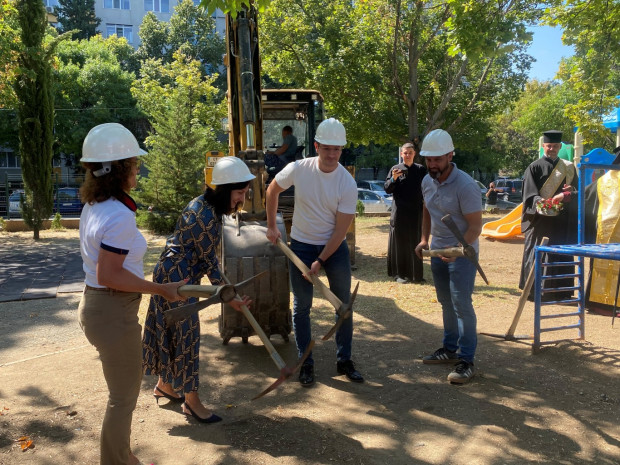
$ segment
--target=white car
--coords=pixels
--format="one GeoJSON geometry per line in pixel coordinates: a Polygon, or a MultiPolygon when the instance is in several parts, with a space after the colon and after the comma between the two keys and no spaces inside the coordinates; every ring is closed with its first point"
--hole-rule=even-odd
{"type": "Polygon", "coordinates": [[[374,180],[366,180],[364,181],[357,181],[357,186],[358,188],[370,190],[378,194],[387,199],[392,199],[392,195],[385,192],[384,187],[384,181],[374,180]]]}
{"type": "Polygon", "coordinates": [[[382,197],[381,195],[371,190],[358,188],[358,200],[362,201],[365,209],[365,213],[380,213],[391,212],[392,200],[387,198],[382,197]]]}

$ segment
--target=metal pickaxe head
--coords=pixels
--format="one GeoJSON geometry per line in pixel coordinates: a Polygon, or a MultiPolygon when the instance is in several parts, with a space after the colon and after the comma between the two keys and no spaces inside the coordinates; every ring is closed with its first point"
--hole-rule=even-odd
{"type": "Polygon", "coordinates": [[[213,286],[196,286],[192,287],[204,288],[208,291],[214,291],[210,297],[205,300],[191,304],[178,307],[165,311],[164,315],[167,325],[170,326],[179,321],[186,319],[195,313],[211,305],[219,303],[227,303],[234,300],[239,291],[264,275],[268,271],[264,271],[256,275],[235,285],[227,284],[218,286],[213,289],[213,286]]]}
{"type": "Polygon", "coordinates": [[[269,387],[251,399],[251,400],[255,400],[263,396],[272,391],[285,382],[295,373],[299,370],[307,358],[310,354],[314,346],[315,342],[314,340],[311,340],[302,357],[299,361],[295,367],[291,368],[288,366],[284,366],[280,371],[280,375],[277,380],[272,383],[269,387]]]}
{"type": "Polygon", "coordinates": [[[464,238],[463,234],[461,233],[456,224],[449,214],[448,214],[441,218],[441,220],[448,228],[463,247],[464,256],[470,260],[476,267],[480,275],[488,286],[489,283],[488,280],[478,261],[478,258],[475,250],[473,246],[469,245],[464,238]]]}

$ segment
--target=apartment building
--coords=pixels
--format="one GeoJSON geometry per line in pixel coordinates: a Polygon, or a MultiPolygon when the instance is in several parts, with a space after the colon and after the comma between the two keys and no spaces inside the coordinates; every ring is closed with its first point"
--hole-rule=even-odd
{"type": "MultiPolygon", "coordinates": [[[[153,12],[160,21],[169,21],[179,0],[95,0],[95,15],[102,20],[98,29],[105,38],[115,34],[126,39],[129,44],[136,48],[141,44],[138,32],[144,16],[149,12],[153,12]]],[[[216,29],[223,37],[225,33],[225,15],[218,9],[213,15],[216,22],[216,29]]],[[[59,7],[58,0],[44,0],[47,11],[52,14],[55,7],[59,7]]],[[[201,0],[193,0],[197,6],[201,0]]]]}

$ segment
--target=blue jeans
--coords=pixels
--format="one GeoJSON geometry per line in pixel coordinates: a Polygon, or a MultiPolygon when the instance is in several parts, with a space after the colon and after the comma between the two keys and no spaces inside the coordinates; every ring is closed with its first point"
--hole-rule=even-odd
{"type": "Polygon", "coordinates": [[[457,258],[454,262],[446,263],[437,257],[431,257],[431,266],[437,298],[442,307],[444,328],[443,348],[453,352],[459,351],[459,358],[473,364],[477,343],[477,320],[472,301],[472,296],[477,269],[475,265],[466,258],[462,257],[457,258]]]}
{"type": "MultiPolygon", "coordinates": [[[[289,262],[291,284],[294,296],[293,307],[293,325],[298,353],[300,359],[311,340],[311,331],[310,310],[312,305],[314,285],[304,278],[298,268],[293,264],[289,262]]],[[[326,260],[323,268],[328,279],[330,289],[344,304],[348,303],[350,298],[351,274],[349,251],[347,243],[343,241],[336,251],[326,260]]],[[[335,337],[337,348],[337,361],[345,361],[350,360],[351,356],[353,325],[353,317],[345,319],[342,325],[336,333],[335,337]]],[[[323,250],[324,245],[314,245],[300,242],[292,239],[290,248],[309,268],[323,250]]],[[[311,365],[315,364],[311,353],[305,363],[311,365]]]]}

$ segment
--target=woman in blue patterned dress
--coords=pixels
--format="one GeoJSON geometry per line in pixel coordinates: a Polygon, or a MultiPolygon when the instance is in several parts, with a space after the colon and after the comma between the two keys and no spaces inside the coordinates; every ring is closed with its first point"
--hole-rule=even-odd
{"type": "MultiPolygon", "coordinates": [[[[213,189],[208,186],[204,194],[194,199],[186,206],[177,222],[174,233],[170,236],[154,270],[153,282],[163,283],[189,279],[188,284],[199,284],[205,274],[213,285],[225,284],[219,271],[216,253],[220,242],[222,227],[222,215],[235,213],[242,207],[251,181],[254,177],[241,159],[234,157],[224,157],[217,162],[213,171],[213,189]]],[[[204,423],[214,423],[222,419],[202,404],[198,395],[199,378],[200,325],[197,313],[171,327],[166,325],[163,313],[182,304],[165,300],[159,296],[153,296],[150,301],[143,337],[143,363],[144,373],[160,376],[154,390],[155,399],[164,397],[173,402],[182,403],[182,412],[204,423]]],[[[239,312],[241,304],[249,305],[250,301],[245,296],[243,301],[238,300],[228,303],[239,312]]],[[[196,302],[197,298],[189,298],[185,304],[196,302]]]]}

